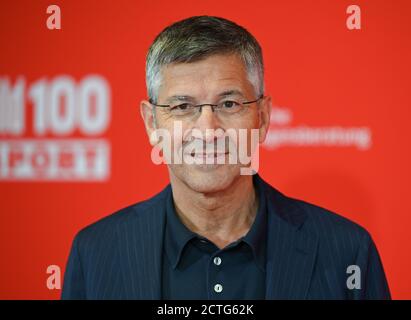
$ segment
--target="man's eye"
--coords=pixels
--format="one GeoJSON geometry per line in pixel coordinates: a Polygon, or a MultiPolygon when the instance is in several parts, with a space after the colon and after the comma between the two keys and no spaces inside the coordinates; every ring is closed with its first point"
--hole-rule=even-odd
{"type": "Polygon", "coordinates": [[[190,109],[190,104],[186,103],[183,103],[185,104],[181,104],[176,106],[171,107],[171,110],[174,111],[183,111],[189,109],[190,109]]]}
{"type": "Polygon", "coordinates": [[[224,108],[229,109],[235,108],[235,107],[239,106],[239,103],[234,101],[224,101],[222,104],[224,108]]]}

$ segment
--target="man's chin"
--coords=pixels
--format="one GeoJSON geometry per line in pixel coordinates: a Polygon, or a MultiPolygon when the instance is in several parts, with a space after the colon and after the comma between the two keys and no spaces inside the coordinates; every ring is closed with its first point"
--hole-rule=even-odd
{"type": "Polygon", "coordinates": [[[234,168],[227,165],[221,165],[203,164],[201,165],[190,165],[184,172],[182,178],[189,187],[197,192],[205,193],[209,193],[216,192],[226,189],[231,184],[233,180],[239,173],[239,169],[234,168]]]}

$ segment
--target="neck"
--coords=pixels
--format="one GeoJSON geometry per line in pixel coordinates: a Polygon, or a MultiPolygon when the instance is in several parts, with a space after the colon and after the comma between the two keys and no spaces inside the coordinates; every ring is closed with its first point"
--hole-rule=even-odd
{"type": "Polygon", "coordinates": [[[170,178],[173,194],[173,199],[177,214],[182,222],[192,231],[210,240],[220,248],[222,248],[246,234],[250,228],[256,216],[258,205],[258,199],[253,185],[252,176],[239,176],[229,187],[218,192],[208,193],[197,192],[175,177],[170,178]]]}

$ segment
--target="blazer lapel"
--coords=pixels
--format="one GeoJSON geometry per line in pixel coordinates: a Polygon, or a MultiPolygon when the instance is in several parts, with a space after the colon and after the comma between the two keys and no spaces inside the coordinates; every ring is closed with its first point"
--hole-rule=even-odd
{"type": "Polygon", "coordinates": [[[118,248],[121,262],[121,270],[124,282],[126,299],[161,299],[161,281],[163,240],[165,221],[165,204],[167,193],[172,191],[169,184],[166,188],[146,204],[143,204],[133,216],[118,227],[119,246],[118,248]]]}
{"type": "Polygon", "coordinates": [[[283,195],[265,182],[263,183],[266,190],[267,199],[268,221],[267,244],[266,287],[266,299],[306,299],[311,279],[318,246],[318,236],[306,233],[301,227],[306,218],[306,213],[301,210],[297,203],[283,195]]]}

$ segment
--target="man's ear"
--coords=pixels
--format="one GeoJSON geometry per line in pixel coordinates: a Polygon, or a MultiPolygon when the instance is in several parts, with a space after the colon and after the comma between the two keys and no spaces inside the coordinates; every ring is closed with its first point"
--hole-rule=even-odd
{"type": "Polygon", "coordinates": [[[156,120],[154,117],[152,106],[147,100],[142,100],[140,104],[140,112],[145,125],[145,127],[151,146],[155,146],[159,141],[156,132],[157,127],[156,120]]]}
{"type": "Polygon", "coordinates": [[[260,103],[259,112],[259,142],[260,144],[264,142],[269,129],[270,123],[270,119],[272,108],[271,97],[269,96],[265,96],[260,103]]]}

